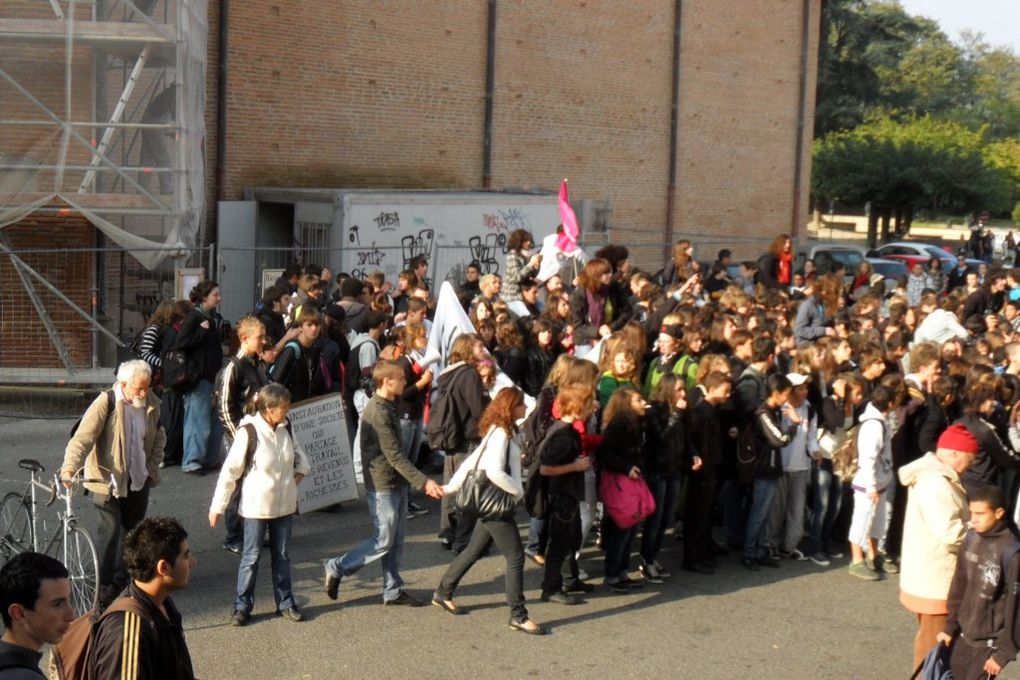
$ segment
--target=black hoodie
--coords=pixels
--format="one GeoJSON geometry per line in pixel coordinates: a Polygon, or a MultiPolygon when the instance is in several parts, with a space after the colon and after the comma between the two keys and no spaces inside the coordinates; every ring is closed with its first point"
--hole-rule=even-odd
{"type": "Polygon", "coordinates": [[[989,531],[983,534],[971,529],[964,538],[948,595],[948,614],[944,632],[954,636],[958,633],[972,643],[993,640],[996,651],[993,657],[1000,666],[1004,666],[1015,657],[1020,647],[1020,609],[1017,604],[1020,587],[1020,544],[1005,522],[1000,521],[989,531]]]}

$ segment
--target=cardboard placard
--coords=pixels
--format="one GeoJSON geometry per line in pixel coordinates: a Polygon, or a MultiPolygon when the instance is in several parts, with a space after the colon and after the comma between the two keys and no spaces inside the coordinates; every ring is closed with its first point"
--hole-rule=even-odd
{"type": "Polygon", "coordinates": [[[296,403],[292,405],[288,415],[295,439],[307,457],[311,470],[298,487],[298,513],[306,513],[344,501],[356,499],[358,495],[345,411],[340,394],[334,393],[325,396],[296,403]]]}

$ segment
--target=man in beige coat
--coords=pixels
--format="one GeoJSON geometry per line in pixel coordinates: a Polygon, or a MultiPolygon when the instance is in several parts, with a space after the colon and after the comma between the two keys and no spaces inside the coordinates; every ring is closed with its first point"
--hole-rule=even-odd
{"type": "Polygon", "coordinates": [[[99,560],[100,604],[104,608],[117,597],[128,583],[128,575],[123,563],[123,539],[146,515],[150,487],[158,484],[158,469],[163,457],[165,433],[160,424],[160,400],[150,392],[151,369],[143,360],[127,361],[118,368],[117,381],[112,389],[101,393],[87,409],[76,431],[67,445],[60,475],[68,487],[72,476],[84,466],[83,478],[108,482],[91,481],[84,484],[92,492],[98,515],[97,548],[99,560]]]}
{"type": "Polygon", "coordinates": [[[977,440],[963,425],[952,425],[939,437],[936,450],[901,468],[899,475],[901,483],[909,490],[904,524],[900,581],[900,600],[904,607],[917,616],[918,628],[914,644],[914,667],[918,665],[937,642],[937,636],[944,627],[948,612],[947,599],[960,547],[967,530],[969,515],[966,494],[959,478],[972,463],[979,448],[977,440]]]}

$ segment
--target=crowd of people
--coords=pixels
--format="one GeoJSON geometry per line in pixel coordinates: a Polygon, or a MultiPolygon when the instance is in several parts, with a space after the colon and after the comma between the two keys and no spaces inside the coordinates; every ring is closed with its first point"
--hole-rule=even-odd
{"type": "Polygon", "coordinates": [[[997,673],[1017,653],[1020,579],[1015,520],[1020,448],[1020,269],[968,268],[965,257],[946,273],[937,258],[891,287],[871,272],[819,273],[811,261],[799,261],[790,238],[780,234],[759,259],[741,262],[731,278],[732,255],[724,249],[710,265],[697,261],[690,241],[679,241],[663,269],[653,273],[632,266],[626,246],[606,245],[591,258],[571,257],[547,277],[530,232],[511,233],[502,277],[471,263],[455,292],[475,331],[460,333],[438,366],[426,354],[435,308],[426,259],[416,258],[392,285],[380,271],[360,280],[316,266],[290,266],[249,315],[229,329],[216,312],[221,293],[215,281],[201,281],[187,300],[161,304],[141,338],[138,360],[121,365],[114,390],[95,399],[67,448],[63,474],[68,477],[83,465],[112,470],[114,484],[96,490],[103,605],[138,585],[137,567],[124,559],[162,469],[175,464],[190,475],[219,470],[208,521],[225,525],[224,548],[241,556],[231,623],[244,626],[250,618],[259,556],[267,534],[277,612],[295,622],[304,618],[291,590],[289,548],[299,483],[310,467],[286,420],[290,403],[332,393],[342,394],[353,448],[359,452],[373,531],[361,545],[325,563],[325,592],[335,601],[344,579],[376,559],[382,563],[384,605],[424,604],[404,588],[400,566],[407,521],[428,513],[411,498],[413,490],[441,500],[436,540],[454,555],[430,603],[457,616],[456,588],[472,565],[494,544],[506,559],[506,594],[512,628],[534,635],[546,632],[526,609],[522,573],[526,559],[543,567],[541,600],[578,606],[596,586],[577,560],[590,539],[603,551],[602,590],[613,595],[665,581],[676,567],[711,579],[729,554],[753,572],[803,560],[825,569],[848,554],[847,576],[873,581],[900,572],[901,604],[918,617],[915,662],[942,644],[959,679],[997,673]],[[513,512],[480,511],[463,500],[477,490],[480,469],[497,496],[523,503],[531,518],[523,540],[513,512]],[[653,500],[635,520],[617,510],[644,493],[653,500]],[[670,530],[683,547],[675,566],[660,556],[670,530]]]}

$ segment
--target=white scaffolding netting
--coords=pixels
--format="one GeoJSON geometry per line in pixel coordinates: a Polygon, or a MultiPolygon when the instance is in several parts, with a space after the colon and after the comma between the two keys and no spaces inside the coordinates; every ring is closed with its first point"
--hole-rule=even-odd
{"type": "Polygon", "coordinates": [[[207,0],[5,0],[0,11],[0,250],[9,252],[2,229],[39,213],[82,214],[116,245],[126,249],[149,270],[195,246],[204,212],[205,196],[204,124],[207,39],[207,0]]]}

